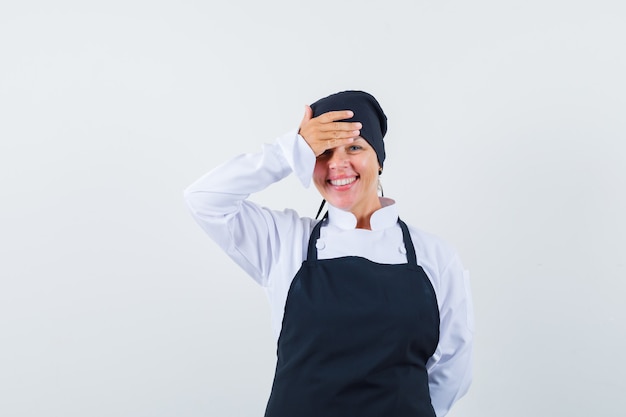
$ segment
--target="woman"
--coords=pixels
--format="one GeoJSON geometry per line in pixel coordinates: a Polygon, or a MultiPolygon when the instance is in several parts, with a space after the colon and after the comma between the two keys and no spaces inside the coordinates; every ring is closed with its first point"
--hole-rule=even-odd
{"type": "Polygon", "coordinates": [[[455,251],[436,237],[409,226],[400,220],[394,200],[378,196],[378,177],[382,172],[385,155],[383,138],[387,129],[387,119],[376,98],[362,91],[345,91],[322,98],[307,108],[300,127],[277,139],[273,145],[265,145],[261,153],[241,155],[212,170],[189,187],[184,194],[195,220],[247,273],[266,289],[271,306],[273,329],[278,341],[277,367],[265,417],[442,417],[467,390],[470,384],[473,325],[468,278],[455,251]],[[312,179],[329,208],[322,221],[301,217],[294,210],[274,211],[249,202],[246,197],[293,173],[307,187],[312,179]]]}

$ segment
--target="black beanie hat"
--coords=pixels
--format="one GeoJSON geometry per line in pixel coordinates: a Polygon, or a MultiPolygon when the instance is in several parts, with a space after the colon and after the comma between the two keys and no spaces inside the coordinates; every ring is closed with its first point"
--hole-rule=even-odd
{"type": "Polygon", "coordinates": [[[387,119],[378,101],[371,95],[362,91],[344,91],[327,96],[317,101],[311,105],[313,112],[313,118],[330,111],[352,110],[354,114],[353,118],[339,120],[345,122],[359,122],[363,125],[360,131],[360,136],[364,138],[375,150],[381,168],[385,159],[385,152],[383,139],[387,130],[387,119]]]}

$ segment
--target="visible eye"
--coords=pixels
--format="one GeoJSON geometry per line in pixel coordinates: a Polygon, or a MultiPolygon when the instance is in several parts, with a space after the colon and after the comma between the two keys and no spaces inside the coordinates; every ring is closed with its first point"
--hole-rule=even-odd
{"type": "Polygon", "coordinates": [[[353,152],[356,151],[362,150],[363,148],[362,146],[358,145],[350,145],[348,149],[353,152]]]}

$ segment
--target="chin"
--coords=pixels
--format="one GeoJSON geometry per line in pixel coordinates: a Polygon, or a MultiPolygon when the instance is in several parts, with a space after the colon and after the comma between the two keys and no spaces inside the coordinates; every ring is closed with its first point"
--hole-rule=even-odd
{"type": "Polygon", "coordinates": [[[333,206],[344,211],[351,211],[353,205],[351,202],[341,201],[331,199],[327,199],[327,202],[333,206]]]}

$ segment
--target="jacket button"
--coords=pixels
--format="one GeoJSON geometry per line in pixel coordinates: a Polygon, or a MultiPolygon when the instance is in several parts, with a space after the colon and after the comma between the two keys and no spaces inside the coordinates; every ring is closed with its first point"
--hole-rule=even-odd
{"type": "Polygon", "coordinates": [[[323,250],[325,248],[325,244],[323,240],[319,239],[318,239],[316,243],[316,248],[319,250],[323,250]]]}

